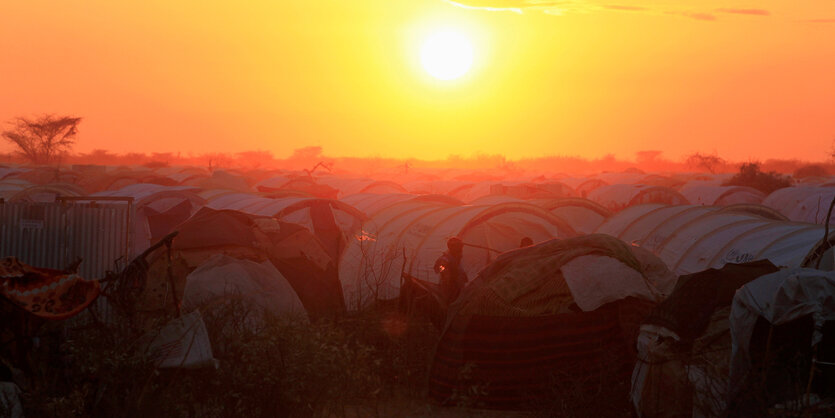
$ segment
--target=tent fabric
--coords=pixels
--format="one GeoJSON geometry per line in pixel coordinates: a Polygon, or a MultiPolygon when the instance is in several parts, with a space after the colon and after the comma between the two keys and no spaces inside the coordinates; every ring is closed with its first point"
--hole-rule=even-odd
{"type": "MultiPolygon", "coordinates": [[[[634,248],[610,236],[596,234],[560,240],[551,240],[535,246],[519,249],[501,255],[475,278],[452,308],[456,315],[529,316],[536,316],[571,312],[571,305],[577,302],[577,296],[583,298],[580,302],[592,310],[606,303],[631,296],[658,303],[673,289],[675,278],[656,257],[638,248],[634,248]],[[588,262],[572,266],[570,262],[590,256],[605,257],[617,262],[604,265],[614,270],[588,270],[588,262]],[[629,273],[638,273],[640,279],[632,275],[633,280],[628,283],[622,283],[620,278],[629,273]],[[571,278],[566,280],[566,271],[571,278]]],[[[583,261],[601,261],[597,258],[583,261]]]]}
{"type": "Polygon", "coordinates": [[[779,189],[773,192],[764,199],[762,204],[775,209],[793,221],[820,224],[825,223],[828,209],[835,195],[835,187],[822,187],[797,186],[779,189]]]}
{"type": "Polygon", "coordinates": [[[741,264],[729,264],[720,269],[711,269],[680,277],[672,294],[652,310],[641,326],[637,341],[638,357],[632,376],[632,401],[639,416],[715,415],[723,407],[729,373],[731,345],[728,318],[732,301],[737,289],[763,275],[778,271],[777,267],[766,260],[741,264]]]}
{"type": "Polygon", "coordinates": [[[669,188],[657,186],[651,186],[636,184],[614,184],[606,186],[601,186],[588,193],[587,198],[600,204],[613,212],[617,212],[624,208],[641,204],[654,203],[659,203],[671,205],[681,205],[689,203],[686,198],[674,190],[669,188]]]}
{"type": "Polygon", "coordinates": [[[738,186],[720,186],[698,185],[688,184],[681,188],[680,192],[690,203],[695,205],[724,206],[735,204],[761,204],[766,195],[752,187],[738,186]]]}
{"type": "Polygon", "coordinates": [[[54,320],[66,319],[77,314],[87,307],[99,296],[100,286],[98,281],[88,281],[73,273],[53,269],[33,267],[22,262],[15,257],[0,258],[0,294],[15,305],[39,317],[54,320]]]}
{"type": "Polygon", "coordinates": [[[733,344],[733,350],[731,364],[731,392],[738,388],[751,366],[750,343],[756,321],[761,317],[774,326],[780,325],[811,314],[814,324],[814,330],[810,344],[814,345],[821,341],[821,331],[824,321],[835,321],[835,273],[806,268],[793,268],[763,276],[741,288],[736,294],[733,300],[730,318],[730,327],[733,344]]]}
{"type": "Polygon", "coordinates": [[[233,258],[223,254],[217,254],[207,260],[187,276],[182,306],[189,311],[216,299],[237,298],[248,301],[263,310],[278,315],[297,315],[304,312],[304,307],[292,287],[276,268],[269,262],[256,263],[252,261],[233,258]]]}
{"type": "Polygon", "coordinates": [[[473,400],[489,408],[518,409],[555,396],[555,391],[568,389],[586,391],[601,383],[600,379],[626,380],[634,358],[634,339],[639,324],[652,306],[663,298],[662,289],[671,290],[675,278],[656,257],[608,236],[593,235],[551,241],[505,253],[480,272],[451,307],[430,371],[430,396],[444,404],[455,404],[454,395],[474,386],[483,388],[473,400]],[[600,264],[600,268],[590,270],[587,261],[600,264]],[[636,275],[630,282],[623,279],[630,274],[636,275]],[[577,260],[584,261],[583,265],[571,266],[577,260]]]}
{"type": "Polygon", "coordinates": [[[396,298],[399,293],[402,271],[421,280],[437,283],[438,277],[434,270],[434,261],[445,251],[447,238],[457,236],[466,242],[461,266],[471,277],[503,251],[518,248],[521,238],[528,236],[538,243],[556,237],[568,237],[576,234],[563,220],[536,206],[525,203],[508,203],[489,206],[467,206],[451,205],[443,202],[413,199],[399,203],[379,212],[363,226],[363,233],[355,235],[340,263],[340,275],[349,307],[362,307],[372,301],[396,298]]]}
{"type": "Polygon", "coordinates": [[[591,234],[607,219],[612,216],[612,212],[595,202],[584,198],[574,197],[565,198],[536,200],[530,202],[547,210],[561,218],[571,225],[573,229],[579,233],[584,234],[591,234]]]}
{"type": "Polygon", "coordinates": [[[622,240],[646,249],[657,255],[678,275],[694,273],[709,268],[718,268],[727,263],[739,263],[756,260],[767,259],[779,266],[799,266],[807,255],[816,247],[823,234],[822,226],[804,223],[782,222],[746,213],[723,212],[714,207],[685,205],[671,206],[653,204],[630,207],[614,215],[598,228],[596,232],[612,235],[622,240]]]}

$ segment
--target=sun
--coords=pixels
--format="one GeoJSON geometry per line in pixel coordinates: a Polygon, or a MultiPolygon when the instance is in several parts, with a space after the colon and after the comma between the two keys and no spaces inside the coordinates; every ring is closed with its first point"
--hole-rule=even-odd
{"type": "Polygon", "coordinates": [[[471,68],[473,61],[473,49],[468,39],[459,33],[449,30],[442,30],[434,33],[425,40],[421,49],[421,63],[425,70],[434,77],[443,80],[453,80],[465,75],[471,68]]]}

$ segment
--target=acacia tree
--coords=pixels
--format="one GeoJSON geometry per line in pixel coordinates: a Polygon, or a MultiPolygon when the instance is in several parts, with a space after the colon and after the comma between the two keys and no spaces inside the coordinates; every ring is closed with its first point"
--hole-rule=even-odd
{"type": "Polygon", "coordinates": [[[0,134],[5,140],[16,146],[16,153],[23,158],[35,164],[47,164],[57,160],[62,155],[70,150],[74,144],[78,130],[77,127],[83,118],[67,116],[56,116],[49,113],[36,118],[19,117],[9,122],[10,128],[1,132],[0,134]]]}

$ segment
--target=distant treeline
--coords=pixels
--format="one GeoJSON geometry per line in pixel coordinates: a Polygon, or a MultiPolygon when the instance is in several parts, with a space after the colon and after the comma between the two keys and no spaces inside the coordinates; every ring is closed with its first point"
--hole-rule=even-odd
{"type": "MultiPolygon", "coordinates": [[[[728,161],[715,154],[694,153],[676,160],[663,157],[660,151],[638,151],[634,160],[619,159],[610,154],[594,159],[571,156],[547,156],[514,160],[498,155],[477,154],[470,156],[451,155],[444,159],[432,160],[387,158],[383,157],[331,157],[326,155],[321,147],[306,147],[297,149],[287,158],[276,158],[270,151],[248,151],[236,153],[134,153],[117,154],[100,148],[88,153],[76,153],[64,155],[60,160],[60,164],[94,164],[114,166],[145,166],[152,168],[171,166],[198,166],[213,169],[258,169],[317,170],[368,175],[393,171],[458,169],[463,170],[485,171],[476,180],[489,180],[492,172],[498,180],[508,175],[534,172],[552,174],[586,175],[603,172],[691,172],[736,173],[742,164],[756,162],[762,170],[792,175],[796,178],[835,175],[835,162],[827,155],[822,155],[827,161],[814,162],[791,159],[770,159],[763,161],[728,161]]],[[[11,153],[0,154],[0,163],[26,163],[11,153]]]]}

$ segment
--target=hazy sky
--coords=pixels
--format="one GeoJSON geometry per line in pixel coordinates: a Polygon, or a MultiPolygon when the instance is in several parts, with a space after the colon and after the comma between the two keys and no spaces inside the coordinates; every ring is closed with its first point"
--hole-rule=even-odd
{"type": "Polygon", "coordinates": [[[0,5],[0,120],[46,112],[84,116],[77,150],[202,153],[268,150],[285,157],[295,148],[318,144],[331,156],[445,157],[450,154],[499,153],[514,158],[548,155],[599,156],[610,153],[630,159],[639,150],[663,150],[666,157],[677,158],[694,151],[713,152],[734,160],[777,158],[825,159],[835,140],[835,0],[670,1],[402,0],[267,0],[242,2],[199,0],[1,0],[0,5]],[[473,45],[474,67],[462,79],[436,81],[422,69],[419,57],[421,43],[441,27],[463,33],[473,45]]]}

